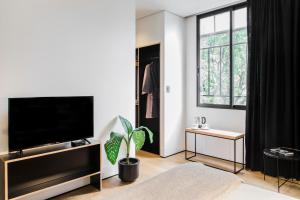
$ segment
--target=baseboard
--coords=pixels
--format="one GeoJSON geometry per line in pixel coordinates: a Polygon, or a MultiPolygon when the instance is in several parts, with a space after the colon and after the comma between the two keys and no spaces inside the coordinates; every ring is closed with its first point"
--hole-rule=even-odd
{"type": "Polygon", "coordinates": [[[119,175],[117,174],[113,175],[112,175],[108,177],[101,179],[104,180],[109,179],[114,177],[119,175]]]}
{"type": "Polygon", "coordinates": [[[184,150],[177,152],[173,154],[166,156],[161,156],[159,157],[165,158],[172,157],[170,156],[175,156],[176,155],[184,152],[184,150]]]}

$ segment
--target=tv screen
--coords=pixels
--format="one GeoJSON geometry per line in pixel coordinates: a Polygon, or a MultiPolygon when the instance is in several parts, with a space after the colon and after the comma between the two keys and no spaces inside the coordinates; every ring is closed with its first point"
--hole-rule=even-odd
{"type": "Polygon", "coordinates": [[[46,144],[71,141],[93,137],[93,125],[94,121],[93,116],[93,97],[89,96],[82,97],[48,97],[26,98],[10,98],[9,101],[9,146],[9,151],[16,151],[46,144]]]}

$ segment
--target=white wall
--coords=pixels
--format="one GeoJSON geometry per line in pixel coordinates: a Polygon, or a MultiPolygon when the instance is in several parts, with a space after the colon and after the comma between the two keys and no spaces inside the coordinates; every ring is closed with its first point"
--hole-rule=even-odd
{"type": "MultiPolygon", "coordinates": [[[[134,123],[135,115],[135,50],[135,7],[134,0],[51,0],[0,0],[0,152],[8,152],[7,118],[9,97],[54,96],[68,96],[91,95],[95,97],[95,138],[103,143],[111,130],[122,130],[115,117],[120,114],[126,117],[134,123]]],[[[116,174],[117,168],[112,166],[108,163],[104,151],[103,154],[104,165],[103,169],[105,177],[116,174]]],[[[57,190],[48,195],[55,195],[61,191],[57,190]]]]}
{"type": "Polygon", "coordinates": [[[165,42],[164,57],[165,64],[164,65],[164,69],[165,95],[164,99],[165,103],[164,108],[165,118],[164,133],[164,138],[165,150],[164,155],[168,156],[181,151],[184,149],[184,139],[185,117],[185,48],[185,22],[184,18],[178,16],[168,12],[165,12],[165,31],[164,38],[165,42]],[[170,91],[165,91],[168,86],[170,91]]]}
{"type": "Polygon", "coordinates": [[[159,43],[161,44],[161,68],[160,72],[161,76],[161,95],[160,108],[161,112],[160,121],[160,156],[168,156],[177,152],[183,150],[183,135],[185,120],[185,100],[184,96],[185,82],[184,63],[185,65],[184,54],[184,46],[185,32],[184,19],[166,11],[163,11],[137,20],[136,37],[136,46],[141,47],[159,43]],[[166,92],[166,87],[170,87],[170,92],[166,92]]]}
{"type": "Polygon", "coordinates": [[[164,28],[165,14],[164,12],[160,12],[146,17],[141,18],[136,21],[136,47],[142,47],[151,45],[161,43],[162,48],[163,50],[164,42],[164,28]]]}
{"type": "MultiPolygon", "coordinates": [[[[190,127],[194,122],[194,117],[199,116],[205,116],[210,127],[216,129],[227,130],[241,132],[245,132],[245,111],[241,110],[217,109],[209,108],[197,107],[196,96],[196,65],[197,67],[196,58],[196,16],[193,16],[186,19],[186,32],[187,30],[186,39],[186,65],[187,69],[186,78],[186,100],[187,110],[186,125],[190,127]]],[[[197,152],[198,152],[214,156],[219,156],[225,159],[233,160],[233,142],[214,138],[210,138],[202,136],[198,136],[197,141],[197,152]]],[[[242,143],[238,141],[237,154],[237,158],[240,163],[242,160],[242,143]]],[[[194,150],[194,141],[192,136],[190,135],[188,142],[188,150],[194,150]]]]}
{"type": "Polygon", "coordinates": [[[241,3],[246,1],[248,0],[211,0],[207,1],[195,1],[191,2],[194,4],[193,7],[192,14],[189,16],[201,14],[202,13],[206,13],[214,10],[219,9],[236,4],[241,3]]]}

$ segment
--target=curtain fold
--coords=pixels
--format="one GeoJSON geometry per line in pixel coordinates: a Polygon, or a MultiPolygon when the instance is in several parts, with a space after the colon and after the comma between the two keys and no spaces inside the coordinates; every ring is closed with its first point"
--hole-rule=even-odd
{"type": "MultiPolygon", "coordinates": [[[[300,66],[300,0],[248,0],[248,36],[249,50],[248,85],[247,113],[246,120],[246,165],[247,169],[263,171],[263,149],[282,146],[300,149],[300,132],[299,127],[300,123],[299,110],[300,98],[299,100],[300,90],[300,74],[299,70],[300,66]]],[[[291,166],[285,163],[281,163],[282,175],[287,177],[293,174],[291,166]]],[[[267,160],[267,174],[276,175],[275,166],[272,160],[267,160]]],[[[300,176],[300,164],[295,171],[298,179],[300,176]]]]}

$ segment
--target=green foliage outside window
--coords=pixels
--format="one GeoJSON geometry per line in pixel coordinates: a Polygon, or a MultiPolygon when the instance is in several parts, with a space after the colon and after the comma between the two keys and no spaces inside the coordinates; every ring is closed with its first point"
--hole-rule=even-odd
{"type": "MultiPolygon", "coordinates": [[[[230,43],[230,35],[229,31],[220,33],[200,36],[200,104],[211,104],[230,105],[230,43]]],[[[232,45],[233,89],[233,105],[246,105],[246,92],[247,84],[246,86],[247,68],[247,31],[246,27],[241,29],[233,30],[232,39],[232,45]]]]}

